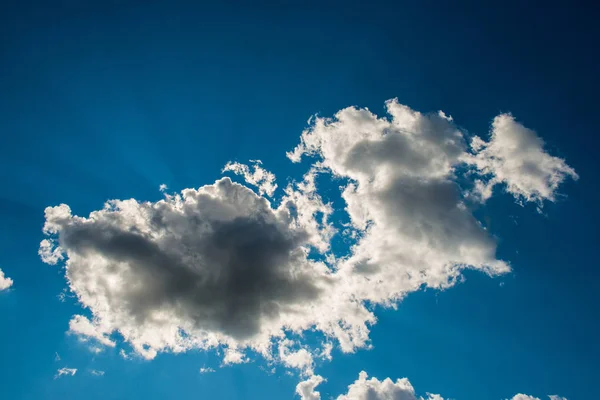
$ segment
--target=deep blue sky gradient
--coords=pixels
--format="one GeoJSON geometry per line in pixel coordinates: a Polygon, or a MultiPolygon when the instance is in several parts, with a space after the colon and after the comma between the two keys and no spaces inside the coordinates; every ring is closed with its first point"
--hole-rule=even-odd
{"type": "Polygon", "coordinates": [[[81,311],[74,298],[62,303],[56,297],[66,285],[61,270],[41,263],[37,255],[45,206],[68,203],[76,214],[86,215],[111,198],[159,199],[161,182],[176,190],[213,183],[228,160],[261,159],[283,184],[288,176],[298,178],[306,168],[286,160],[311,114],[327,116],[348,105],[366,106],[380,114],[385,100],[393,97],[419,111],[443,110],[470,132],[485,135],[495,114],[508,111],[544,138],[551,153],[566,159],[582,178],[560,188],[566,196],[537,214],[534,206],[519,207],[508,195],[495,197],[478,215],[499,239],[499,256],[513,264],[514,274],[496,279],[468,272],[465,282],[445,292],[426,291],[410,295],[396,311],[381,311],[372,335],[374,349],[345,356],[334,350],[334,360],[316,368],[328,381],[320,387],[324,398],[342,393],[362,369],[376,377],[408,377],[420,394],[426,391],[461,400],[504,399],[520,392],[536,395],[560,394],[574,400],[596,397],[595,379],[600,375],[599,271],[597,257],[598,140],[598,11],[583,3],[549,2],[534,7],[533,2],[333,2],[220,2],[191,5],[186,2],[63,1],[2,3],[0,14],[0,268],[15,281],[14,290],[0,294],[0,386],[5,399],[260,399],[291,399],[298,379],[279,370],[272,376],[261,370],[262,362],[220,369],[216,354],[159,355],[153,362],[125,361],[112,349],[95,356],[66,332],[70,316],[81,311]],[[80,368],[76,376],[52,380],[57,367],[80,368]],[[104,378],[89,376],[88,367],[106,371],[104,378]],[[217,368],[216,374],[199,375],[201,366],[217,368]],[[63,360],[53,361],[57,351],[63,360]]]}

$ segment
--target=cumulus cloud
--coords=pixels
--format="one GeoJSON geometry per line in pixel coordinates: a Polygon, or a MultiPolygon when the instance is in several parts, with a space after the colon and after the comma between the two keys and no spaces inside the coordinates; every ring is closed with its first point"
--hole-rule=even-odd
{"type": "Polygon", "coordinates": [[[296,350],[290,348],[294,346],[294,342],[288,339],[285,339],[279,342],[279,359],[286,367],[293,368],[300,370],[303,374],[312,375],[314,362],[312,354],[306,348],[294,349],[296,350]]]}
{"type": "MultiPolygon", "coordinates": [[[[517,394],[510,399],[511,400],[540,400],[540,398],[528,395],[522,394],[517,394]]],[[[550,395],[548,396],[550,400],[567,400],[567,398],[561,396],[555,395],[550,395]]]]}
{"type": "Polygon", "coordinates": [[[5,290],[9,288],[13,285],[14,281],[10,278],[5,276],[4,272],[0,269],[0,291],[5,290]]]}
{"type": "Polygon", "coordinates": [[[216,371],[212,368],[208,367],[201,367],[199,371],[200,374],[212,373],[216,371]]]}
{"type": "MultiPolygon", "coordinates": [[[[389,378],[382,380],[373,377],[369,379],[368,375],[365,371],[361,371],[357,380],[348,386],[348,392],[340,395],[335,399],[340,400],[445,400],[440,394],[425,393],[425,397],[417,395],[413,386],[407,378],[402,378],[395,381],[389,378]]],[[[313,375],[308,379],[299,383],[296,388],[296,392],[300,397],[301,400],[321,400],[321,394],[315,388],[325,380],[320,375],[313,375]]],[[[517,394],[509,400],[540,400],[539,398],[522,394],[517,394]]],[[[555,395],[551,395],[549,400],[566,400],[568,399],[555,395]]]]}
{"type": "MultiPolygon", "coordinates": [[[[82,316],[75,316],[71,322],[71,331],[97,340],[104,345],[114,345],[107,335],[117,330],[143,357],[152,358],[161,350],[181,351],[193,347],[208,347],[223,343],[263,342],[266,337],[280,335],[282,326],[294,326],[293,319],[309,312],[305,305],[318,298],[331,284],[328,270],[323,263],[309,261],[305,247],[311,237],[287,211],[288,203],[280,209],[273,209],[268,201],[243,186],[224,178],[199,190],[189,189],[154,203],[131,200],[108,202],[103,209],[92,213],[88,218],[73,216],[67,204],[46,209],[45,233],[58,235],[58,246],[68,258],[66,272],[72,290],[83,304],[91,309],[94,316],[92,321],[82,316]]],[[[228,363],[240,359],[230,347],[226,353],[228,363]]]]}
{"type": "Polygon", "coordinates": [[[341,110],[332,118],[316,118],[311,127],[303,132],[300,144],[287,156],[297,163],[305,155],[317,157],[317,166],[336,177],[347,179],[342,194],[353,227],[361,237],[352,250],[352,254],[339,265],[339,272],[351,283],[350,290],[359,298],[382,304],[388,304],[423,286],[442,288],[451,286],[464,268],[479,269],[493,276],[511,271],[508,264],[495,258],[496,242],[472,215],[455,180],[455,167],[461,163],[466,151],[466,144],[462,133],[445,114],[422,114],[392,100],[385,103],[391,118],[380,118],[368,110],[351,107],[341,110]]]}
{"type": "Polygon", "coordinates": [[[61,248],[55,245],[54,241],[50,239],[45,239],[41,241],[39,249],[38,254],[43,262],[52,265],[56,265],[60,261],[64,259],[61,248]]]}
{"type": "MultiPolygon", "coordinates": [[[[302,180],[289,183],[275,204],[265,198],[275,194],[275,176],[255,162],[252,167],[237,163],[228,163],[223,170],[242,175],[247,183],[259,187],[258,193],[225,177],[212,184],[165,195],[161,201],[112,200],[86,217],[74,215],[67,204],[45,209],[45,238],[40,245],[40,257],[50,265],[64,260],[66,277],[72,291],[92,316],[74,315],[69,331],[105,346],[114,346],[118,335],[138,354],[150,360],[162,351],[180,352],[193,348],[222,348],[224,365],[249,361],[248,350],[310,375],[316,358],[329,359],[333,344],[345,353],[369,346],[369,329],[376,321],[373,305],[394,306],[406,295],[423,287],[442,289],[452,286],[467,267],[495,276],[511,271],[507,262],[496,258],[496,241],[473,216],[465,190],[457,184],[458,166],[478,168],[477,160],[490,158],[470,152],[463,133],[445,113],[422,114],[392,100],[386,102],[388,117],[380,117],[365,109],[350,107],[337,112],[333,118],[314,118],[311,125],[302,133],[299,145],[287,155],[294,163],[311,156],[311,162],[302,180]],[[336,210],[346,212],[351,224],[343,228],[355,240],[348,254],[331,254],[331,241],[340,226],[331,220],[335,206],[322,200],[315,180],[320,175],[341,182],[341,203],[336,210]],[[302,332],[310,329],[323,335],[322,350],[313,350],[303,342],[302,332]]],[[[533,162],[540,156],[531,150],[533,162]]],[[[526,160],[529,153],[517,155],[526,160]]]]}
{"type": "Polygon", "coordinates": [[[504,184],[507,192],[513,195],[517,200],[537,203],[540,207],[545,200],[554,201],[558,187],[566,178],[578,179],[576,172],[563,159],[549,155],[545,150],[543,140],[534,132],[516,121],[511,114],[501,114],[493,119],[490,140],[487,142],[476,136],[471,142],[471,146],[475,153],[473,157],[468,157],[468,162],[474,165],[483,176],[487,177],[487,181],[480,180],[476,181],[475,193],[485,202],[492,194],[493,187],[499,184],[504,184]]]}
{"type": "MultiPolygon", "coordinates": [[[[380,382],[377,378],[368,379],[367,373],[363,371],[359,375],[358,380],[348,386],[348,393],[337,397],[338,400],[423,400],[423,397],[417,397],[413,387],[407,378],[398,379],[394,382],[389,377],[380,382]]],[[[442,399],[439,395],[427,395],[427,400],[442,399]]]]}
{"type": "Polygon", "coordinates": [[[225,172],[229,171],[242,176],[248,184],[258,187],[260,195],[265,194],[272,197],[278,186],[275,182],[276,178],[274,174],[266,170],[260,166],[263,163],[259,160],[254,160],[252,169],[247,165],[236,162],[228,162],[222,171],[225,172]]]}
{"type": "Polygon", "coordinates": [[[74,376],[76,374],[77,370],[78,369],[72,368],[68,368],[64,367],[57,370],[57,372],[54,378],[55,379],[59,378],[64,375],[70,376],[74,376]]]}
{"type": "Polygon", "coordinates": [[[250,361],[248,357],[245,356],[244,352],[235,347],[227,347],[225,351],[223,359],[223,365],[240,364],[246,363],[250,361]]]}
{"type": "Polygon", "coordinates": [[[320,400],[321,398],[320,393],[314,390],[318,385],[324,381],[322,377],[318,375],[313,375],[308,379],[301,382],[296,386],[296,392],[302,400],[320,400]]]}
{"type": "MultiPolygon", "coordinates": [[[[444,400],[440,395],[432,394],[427,394],[425,398],[416,396],[415,391],[413,387],[407,378],[398,379],[394,382],[389,377],[381,381],[376,378],[368,378],[367,372],[361,371],[357,380],[348,386],[348,393],[337,396],[337,400],[444,400]]],[[[325,379],[315,374],[307,380],[299,383],[296,388],[296,393],[300,396],[301,400],[320,400],[322,395],[314,389],[325,379]]]]}

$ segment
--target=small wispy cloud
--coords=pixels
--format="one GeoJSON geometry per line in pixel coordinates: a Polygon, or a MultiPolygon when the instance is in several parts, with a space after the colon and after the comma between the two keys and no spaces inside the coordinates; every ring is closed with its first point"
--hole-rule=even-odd
{"type": "Polygon", "coordinates": [[[122,348],[119,353],[119,354],[123,359],[128,360],[132,358],[130,354],[126,353],[122,348]]]}
{"type": "Polygon", "coordinates": [[[58,369],[54,379],[56,379],[64,375],[68,375],[73,376],[76,374],[77,370],[76,368],[65,368],[67,367],[58,369]]]}
{"type": "Polygon", "coordinates": [[[199,374],[203,374],[212,373],[216,371],[212,368],[208,367],[201,367],[199,371],[201,373],[199,374]]]}

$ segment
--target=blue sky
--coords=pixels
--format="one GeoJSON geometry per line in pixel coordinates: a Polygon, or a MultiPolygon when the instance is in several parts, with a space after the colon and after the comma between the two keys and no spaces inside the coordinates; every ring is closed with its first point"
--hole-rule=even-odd
{"type": "MultiPolygon", "coordinates": [[[[64,263],[45,265],[38,254],[47,207],[68,204],[74,215],[87,216],[110,199],[161,200],[160,184],[167,184],[169,193],[213,184],[228,161],[244,163],[257,159],[277,176],[278,190],[272,201],[277,207],[287,183],[300,179],[319,155],[294,164],[285,155],[296,147],[311,115],[330,117],[347,106],[366,107],[380,117],[386,117],[385,101],[394,98],[416,111],[450,114],[467,139],[477,134],[487,141],[494,117],[507,112],[544,139],[546,154],[563,159],[580,175],[577,182],[567,176],[555,192],[555,201],[544,200],[541,214],[531,202],[520,206],[502,182],[484,204],[471,204],[473,213],[497,243],[496,259],[508,262],[513,271],[493,278],[479,271],[464,271],[464,281],[442,291],[424,287],[407,295],[396,310],[372,305],[378,321],[370,327],[370,348],[344,354],[334,338],[331,360],[314,359],[314,374],[327,379],[317,387],[325,400],[345,393],[363,370],[378,380],[408,378],[420,397],[433,392],[454,400],[508,399],[520,392],[540,398],[555,394],[574,400],[594,398],[593,380],[599,373],[598,273],[593,250],[598,215],[594,180],[597,172],[596,94],[600,86],[597,73],[595,11],[587,7],[550,2],[542,8],[510,1],[492,5],[459,3],[448,6],[432,2],[384,4],[306,2],[190,5],[185,2],[59,2],[2,4],[1,36],[0,157],[0,268],[14,285],[0,293],[0,387],[6,399],[136,399],[294,399],[297,384],[309,376],[249,351],[250,362],[221,367],[223,349],[191,349],[175,355],[168,351],[148,360],[134,354],[131,344],[114,332],[115,346],[92,352],[96,342],[68,332],[73,315],[92,315],[67,288],[64,263]],[[77,374],[55,377],[59,368],[76,368],[77,374]],[[200,375],[199,368],[213,368],[215,372],[200,375]],[[120,357],[123,348],[132,358],[120,357]]],[[[348,221],[338,187],[348,182],[325,172],[317,177],[319,193],[334,206],[333,222],[348,221]]],[[[317,352],[323,332],[305,332],[302,347],[317,352]]],[[[337,258],[344,256],[349,246],[337,236],[331,244],[337,258]]],[[[242,177],[228,174],[234,181],[243,182],[242,177]]]]}

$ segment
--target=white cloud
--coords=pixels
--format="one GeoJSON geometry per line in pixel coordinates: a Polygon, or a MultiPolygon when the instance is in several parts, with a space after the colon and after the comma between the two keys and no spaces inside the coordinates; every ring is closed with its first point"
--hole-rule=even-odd
{"type": "Polygon", "coordinates": [[[14,281],[10,278],[5,276],[4,272],[0,269],[0,291],[5,290],[9,288],[13,285],[14,281]]]}
{"type": "Polygon", "coordinates": [[[92,375],[100,377],[105,375],[105,371],[99,370],[91,369],[90,372],[92,375]]]}
{"type": "Polygon", "coordinates": [[[159,185],[159,191],[164,192],[168,189],[168,187],[165,183],[159,185]]]}
{"type": "Polygon", "coordinates": [[[324,342],[321,351],[319,355],[320,358],[332,361],[332,357],[331,353],[333,349],[333,344],[330,342],[324,342]]]}
{"type": "Polygon", "coordinates": [[[212,368],[208,367],[201,367],[199,371],[201,375],[202,374],[211,373],[215,372],[216,371],[212,368]]]}
{"type": "Polygon", "coordinates": [[[154,203],[140,203],[134,200],[108,202],[104,209],[93,212],[87,219],[72,215],[67,205],[46,209],[45,233],[58,235],[56,243],[67,257],[66,273],[72,290],[93,313],[92,321],[81,315],[74,316],[70,324],[71,332],[96,340],[104,345],[115,346],[108,335],[116,331],[143,357],[152,358],[160,351],[168,350],[178,352],[193,348],[227,346],[224,363],[233,363],[245,360],[236,349],[249,346],[264,354],[272,337],[281,337],[284,328],[300,331],[315,323],[314,310],[322,310],[318,315],[328,325],[336,322],[326,315],[327,307],[321,297],[332,284],[331,274],[323,263],[307,260],[307,247],[314,239],[305,227],[306,211],[291,217],[289,210],[295,199],[286,200],[279,209],[273,209],[268,201],[242,186],[224,178],[197,190],[189,189],[154,203]]]}
{"type": "Polygon", "coordinates": [[[313,370],[314,362],[312,354],[306,348],[300,348],[295,350],[291,350],[290,347],[295,346],[294,342],[288,339],[284,339],[279,342],[279,359],[281,363],[290,368],[294,368],[299,370],[306,375],[313,375],[313,370]]]}
{"type": "Polygon", "coordinates": [[[247,183],[252,185],[258,187],[260,195],[265,194],[272,197],[278,185],[275,182],[276,178],[274,174],[266,170],[260,166],[263,163],[259,160],[253,160],[253,171],[251,171],[250,166],[236,162],[228,162],[221,172],[232,172],[238,175],[242,175],[247,183]]]}
{"type": "Polygon", "coordinates": [[[80,337],[91,338],[96,340],[100,343],[106,346],[113,347],[115,346],[115,342],[109,339],[107,333],[101,331],[101,325],[92,323],[89,319],[84,316],[80,315],[76,315],[69,321],[69,332],[79,335],[80,337]]]}
{"type": "MultiPolygon", "coordinates": [[[[417,395],[413,386],[407,378],[402,378],[395,381],[389,378],[382,380],[373,377],[368,380],[368,375],[365,371],[361,371],[357,380],[348,386],[348,392],[340,395],[335,399],[340,400],[444,400],[444,397],[438,394],[426,393],[425,397],[417,395]]],[[[296,392],[300,397],[301,400],[321,400],[321,394],[315,389],[325,379],[318,375],[313,375],[308,379],[299,383],[296,388],[296,392]]],[[[540,400],[539,398],[522,394],[517,394],[510,400],[540,400]]],[[[555,395],[551,395],[549,400],[566,400],[568,399],[555,395]]]]}
{"type": "MultiPolygon", "coordinates": [[[[210,185],[166,195],[161,201],[112,200],[86,217],[73,215],[67,204],[46,208],[44,231],[48,236],[40,245],[40,257],[51,265],[64,258],[70,289],[92,314],[91,319],[75,314],[69,331],[107,346],[116,345],[111,335],[117,332],[139,355],[152,360],[161,351],[181,352],[190,349],[224,349],[223,365],[249,361],[247,349],[309,375],[314,367],[314,357],[329,359],[333,343],[344,353],[369,347],[369,327],[377,321],[370,305],[395,306],[404,296],[423,287],[444,289],[453,285],[466,267],[494,275],[510,272],[509,264],[496,258],[496,241],[472,215],[466,196],[456,182],[457,166],[474,162],[461,131],[445,113],[422,114],[391,100],[386,103],[389,118],[380,118],[369,111],[352,107],[339,111],[334,118],[316,118],[302,136],[300,145],[288,155],[294,162],[306,155],[315,156],[302,181],[288,184],[277,206],[248,188],[223,177],[210,185]],[[330,247],[336,228],[330,219],[334,212],[333,205],[323,202],[316,184],[317,174],[328,174],[342,182],[341,195],[351,224],[346,227],[348,236],[356,240],[349,254],[331,254],[330,247]],[[324,335],[321,352],[304,345],[302,333],[310,329],[324,335]],[[287,337],[295,333],[293,344],[287,337]]],[[[248,183],[258,186],[261,194],[273,196],[276,178],[255,162],[253,168],[232,162],[223,169],[243,175],[248,183]]]]}
{"type": "Polygon", "coordinates": [[[78,369],[72,368],[65,368],[67,367],[58,369],[54,379],[56,379],[64,375],[68,375],[73,376],[76,374],[77,370],[78,369]]]}
{"type": "Polygon", "coordinates": [[[126,360],[130,360],[132,358],[131,355],[126,352],[122,349],[120,349],[119,354],[122,358],[126,360]]]}
{"type": "Polygon", "coordinates": [[[240,351],[237,347],[229,347],[225,349],[224,354],[223,361],[223,365],[240,364],[249,362],[251,360],[245,356],[244,352],[240,351]]]}
{"type": "MultiPolygon", "coordinates": [[[[339,111],[334,118],[315,118],[310,128],[303,132],[300,145],[287,156],[298,163],[303,155],[317,156],[316,166],[322,171],[330,171],[333,176],[347,179],[342,194],[354,230],[359,232],[359,239],[350,256],[339,264],[339,273],[349,284],[348,289],[358,298],[381,304],[389,304],[424,285],[436,288],[446,288],[454,283],[464,268],[479,269],[493,276],[511,271],[508,264],[495,258],[496,242],[473,216],[462,198],[459,186],[455,182],[455,169],[465,155],[466,145],[461,131],[446,117],[439,114],[423,115],[391,99],[386,104],[390,119],[380,118],[366,109],[348,108],[339,111]]],[[[353,343],[342,343],[342,348],[348,349],[364,340],[353,343]]]]}
{"type": "Polygon", "coordinates": [[[311,168],[303,177],[302,182],[290,183],[284,190],[285,194],[280,202],[290,214],[292,218],[290,222],[293,227],[304,230],[309,237],[308,243],[321,253],[326,253],[330,247],[330,241],[337,231],[333,226],[329,219],[334,210],[331,205],[324,203],[317,191],[315,180],[318,172],[318,168],[311,168]]]}
{"type": "MultiPolygon", "coordinates": [[[[511,400],[540,400],[540,398],[534,396],[523,394],[517,394],[510,399],[511,400]]],[[[555,395],[550,395],[547,397],[551,400],[567,400],[567,398],[561,396],[555,395]]]]}
{"type": "Polygon", "coordinates": [[[500,184],[505,184],[507,192],[511,194],[519,201],[535,202],[541,207],[545,200],[554,201],[558,187],[568,177],[578,179],[576,172],[563,159],[549,155],[544,149],[544,142],[536,133],[516,121],[511,114],[500,114],[493,120],[490,141],[486,142],[478,137],[474,137],[471,146],[476,155],[467,157],[467,161],[475,166],[483,176],[487,178],[487,182],[480,180],[476,181],[475,193],[484,201],[490,197],[494,186],[500,184]]]}
{"type": "MultiPolygon", "coordinates": [[[[337,400],[444,400],[440,395],[434,394],[427,394],[425,398],[416,395],[413,387],[407,378],[398,379],[394,382],[389,377],[381,381],[376,378],[367,379],[368,375],[365,371],[361,371],[357,380],[348,386],[348,392],[337,397],[337,400]]],[[[306,380],[299,383],[296,388],[296,393],[300,396],[301,400],[320,400],[322,395],[314,389],[324,380],[321,376],[315,375],[306,380]]]]}
{"type": "Polygon", "coordinates": [[[318,385],[324,381],[322,377],[318,375],[314,375],[306,380],[299,383],[296,387],[296,393],[300,396],[301,400],[320,400],[321,398],[320,393],[314,390],[318,385]]]}
{"type": "Polygon", "coordinates": [[[64,259],[62,252],[62,250],[59,246],[55,246],[55,243],[50,239],[43,239],[40,244],[39,248],[38,253],[43,262],[52,265],[56,265],[60,261],[64,259]]]}
{"type": "MultiPolygon", "coordinates": [[[[428,392],[427,397],[428,395],[427,400],[443,400],[445,399],[441,396],[437,394],[429,394],[428,392]]],[[[448,400],[450,400],[449,398],[448,400]]]]}
{"type": "MultiPolygon", "coordinates": [[[[423,400],[423,397],[417,397],[413,387],[407,378],[398,379],[394,382],[389,377],[380,382],[377,378],[368,379],[367,373],[363,371],[359,375],[359,379],[349,386],[347,394],[338,396],[337,400],[423,400]]],[[[444,400],[438,395],[427,395],[427,400],[444,400]]]]}

